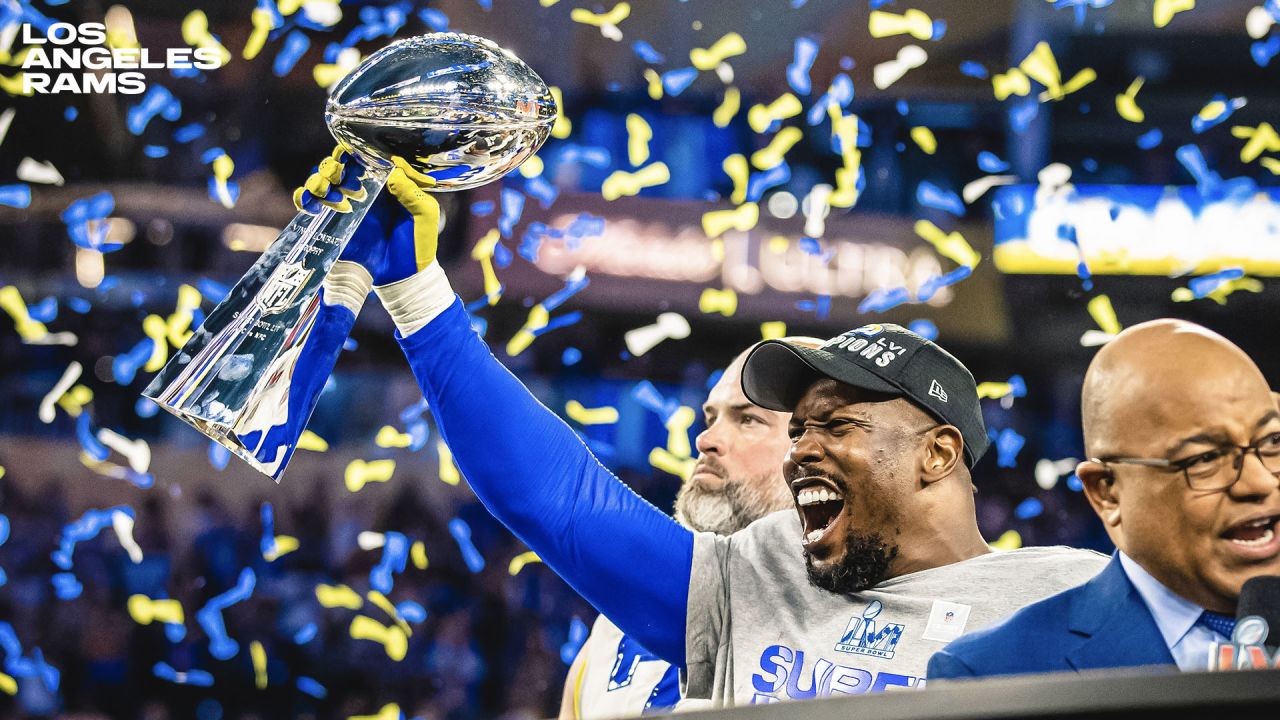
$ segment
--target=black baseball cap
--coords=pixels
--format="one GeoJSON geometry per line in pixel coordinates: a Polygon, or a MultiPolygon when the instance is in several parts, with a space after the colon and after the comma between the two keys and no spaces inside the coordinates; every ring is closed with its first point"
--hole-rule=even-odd
{"type": "Polygon", "coordinates": [[[973,467],[990,445],[973,376],[963,364],[940,346],[897,324],[865,324],[832,338],[815,349],[776,339],[760,343],[747,355],[742,372],[743,391],[751,402],[774,411],[791,412],[812,383],[821,376],[864,389],[906,398],[941,422],[956,427],[963,436],[967,466],[973,467]]]}

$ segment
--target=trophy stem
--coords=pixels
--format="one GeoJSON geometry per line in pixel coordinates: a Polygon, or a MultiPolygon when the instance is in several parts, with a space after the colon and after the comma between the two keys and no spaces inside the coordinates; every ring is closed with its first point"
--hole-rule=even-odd
{"type": "Polygon", "coordinates": [[[308,382],[310,376],[327,378],[353,321],[349,311],[336,312],[323,302],[322,282],[386,182],[388,170],[365,167],[360,180],[365,195],[344,214],[326,207],[317,214],[299,213],[150,384],[143,394],[277,481],[302,432],[324,382],[308,382]],[[334,332],[333,323],[348,323],[340,332],[334,332]]]}

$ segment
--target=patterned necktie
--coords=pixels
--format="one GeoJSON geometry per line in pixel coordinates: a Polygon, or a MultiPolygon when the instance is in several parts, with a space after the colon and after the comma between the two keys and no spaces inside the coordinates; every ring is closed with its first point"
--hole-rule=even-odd
{"type": "Polygon", "coordinates": [[[1208,628],[1216,632],[1229,640],[1232,638],[1236,623],[1236,619],[1233,617],[1205,610],[1197,621],[1198,624],[1208,628]]]}

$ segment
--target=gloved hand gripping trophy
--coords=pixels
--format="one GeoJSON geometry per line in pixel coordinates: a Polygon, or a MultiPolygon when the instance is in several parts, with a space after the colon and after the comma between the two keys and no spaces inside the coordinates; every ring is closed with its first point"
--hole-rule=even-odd
{"type": "Polygon", "coordinates": [[[339,144],[293,197],[300,212],[143,393],[278,482],[298,442],[370,287],[375,287],[403,334],[413,331],[401,321],[422,314],[423,288],[446,281],[435,261],[440,206],[422,188],[447,192],[475,187],[502,177],[536,152],[549,134],[557,111],[548,87],[527,65],[488,40],[458,33],[438,33],[401,40],[373,54],[334,87],[326,108],[326,123],[339,144]],[[392,213],[371,208],[384,185],[413,218],[392,227],[392,213]]]}

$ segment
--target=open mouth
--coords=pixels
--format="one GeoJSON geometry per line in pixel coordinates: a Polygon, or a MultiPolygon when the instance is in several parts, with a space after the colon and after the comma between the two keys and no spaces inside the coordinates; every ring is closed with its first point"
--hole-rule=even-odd
{"type": "Polygon", "coordinates": [[[844,508],[844,496],[837,490],[824,483],[809,483],[795,491],[796,504],[803,523],[802,533],[806,547],[816,544],[824,537],[844,508]]]}
{"type": "Polygon", "coordinates": [[[1258,548],[1266,546],[1276,539],[1276,525],[1280,518],[1280,514],[1256,519],[1235,525],[1220,535],[1235,544],[1244,548],[1258,548]]]}

